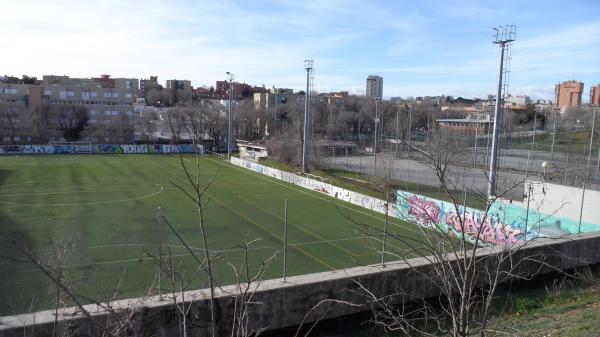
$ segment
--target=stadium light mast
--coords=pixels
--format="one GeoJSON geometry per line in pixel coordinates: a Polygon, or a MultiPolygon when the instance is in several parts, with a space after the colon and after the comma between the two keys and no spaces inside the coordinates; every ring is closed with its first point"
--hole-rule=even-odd
{"type": "Polygon", "coordinates": [[[232,105],[233,99],[233,91],[234,85],[233,87],[234,74],[229,72],[225,72],[227,73],[230,84],[229,92],[228,117],[228,124],[227,147],[228,161],[231,157],[232,147],[232,143],[233,115],[233,109],[232,105]]]}
{"type": "Polygon", "coordinates": [[[494,126],[492,140],[491,156],[488,180],[487,197],[489,203],[496,194],[498,151],[499,146],[498,141],[501,124],[502,113],[503,95],[503,78],[506,74],[504,67],[505,62],[509,60],[505,59],[505,54],[511,43],[515,40],[516,30],[516,26],[512,25],[503,25],[505,26],[493,27],[495,34],[495,39],[492,43],[500,45],[500,59],[497,91],[494,116],[494,126]]]}
{"type": "Polygon", "coordinates": [[[376,97],[372,99],[375,101],[375,107],[374,128],[374,134],[373,155],[373,176],[376,176],[377,150],[377,129],[379,121],[378,112],[378,102],[381,101],[381,97],[376,97]]]}
{"type": "Polygon", "coordinates": [[[302,173],[306,173],[308,170],[308,156],[309,126],[309,108],[310,86],[310,74],[313,69],[313,60],[304,60],[304,68],[306,71],[306,81],[305,104],[305,109],[303,129],[303,144],[302,167],[302,173]]]}

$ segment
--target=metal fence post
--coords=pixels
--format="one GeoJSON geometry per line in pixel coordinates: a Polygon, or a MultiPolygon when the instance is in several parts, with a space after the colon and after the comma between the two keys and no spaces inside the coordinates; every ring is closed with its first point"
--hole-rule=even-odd
{"type": "Polygon", "coordinates": [[[530,202],[532,187],[531,183],[528,181],[527,180],[528,185],[527,204],[526,216],[525,223],[525,236],[524,240],[526,243],[527,239],[528,223],[529,214],[530,210],[530,202]]]}
{"type": "Polygon", "coordinates": [[[382,267],[385,267],[385,257],[386,243],[387,235],[388,215],[389,197],[389,193],[388,195],[385,206],[385,219],[383,233],[382,247],[381,260],[382,267]]]}
{"type": "Polygon", "coordinates": [[[583,209],[585,194],[586,185],[584,184],[586,183],[584,179],[583,185],[581,199],[580,211],[578,229],[578,235],[581,235],[581,229],[582,217],[583,209]]]}
{"type": "Polygon", "coordinates": [[[591,132],[590,136],[589,147],[587,163],[587,179],[590,179],[591,159],[593,148],[594,131],[595,127],[596,112],[596,108],[594,106],[591,128],[591,132]]]}
{"type": "Polygon", "coordinates": [[[158,263],[159,267],[158,276],[158,291],[159,299],[162,300],[161,278],[162,272],[162,226],[161,219],[163,215],[163,210],[160,206],[157,209],[157,222],[158,226],[159,246],[159,250],[158,263]]]}
{"type": "Polygon", "coordinates": [[[288,201],[289,200],[285,199],[284,206],[284,237],[283,258],[283,280],[284,284],[286,282],[287,270],[287,247],[288,235],[287,231],[288,219],[288,201]]]}

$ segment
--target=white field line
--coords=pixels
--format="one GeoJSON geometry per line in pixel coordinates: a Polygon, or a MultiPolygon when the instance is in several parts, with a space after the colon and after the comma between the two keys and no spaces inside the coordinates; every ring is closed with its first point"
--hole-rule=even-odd
{"type": "MultiPolygon", "coordinates": [[[[92,266],[97,265],[104,265],[133,262],[140,262],[153,259],[153,257],[138,257],[140,258],[121,259],[97,262],[67,265],[62,267],[68,269],[92,266]]],[[[359,236],[354,237],[326,240],[301,242],[299,243],[289,243],[288,247],[316,245],[333,242],[347,241],[373,239],[381,242],[381,239],[370,237],[359,236]]],[[[157,248],[156,244],[131,243],[127,244],[104,245],[81,247],[70,250],[78,250],[99,248],[132,247],[146,247],[157,248]]],[[[244,248],[235,248],[219,250],[211,250],[210,253],[223,253],[244,251],[244,248]]],[[[282,247],[278,246],[273,246],[251,247],[247,249],[254,250],[277,249],[282,247]]],[[[40,270],[36,268],[17,271],[20,273],[33,272],[40,270]]],[[[169,245],[165,244],[164,247],[185,248],[183,245],[169,245]]],[[[172,255],[172,257],[183,257],[190,256],[190,253],[172,255]]],[[[202,251],[203,249],[199,247],[189,247],[193,250],[202,251]]],[[[9,262],[5,262],[0,264],[1,265],[6,264],[9,262]]],[[[352,256],[364,256],[355,254],[352,256]]]]}
{"type": "MultiPolygon", "coordinates": [[[[253,174],[263,179],[286,187],[291,189],[311,196],[318,199],[337,205],[341,207],[370,217],[385,223],[385,219],[381,218],[365,212],[358,209],[353,208],[346,204],[341,204],[336,201],[332,201],[318,195],[315,193],[319,193],[311,190],[307,190],[303,188],[299,188],[293,187],[297,185],[285,183],[274,178],[269,179],[269,177],[251,170],[244,168],[228,163],[231,168],[244,172],[248,172],[253,174]]],[[[388,225],[393,225],[410,232],[421,234],[421,232],[417,230],[409,228],[404,225],[395,223],[392,219],[396,219],[390,214],[388,217],[388,225]]],[[[350,205],[362,208],[361,206],[350,204],[350,205]]],[[[209,161],[213,159],[208,158],[209,161]]],[[[382,217],[384,216],[382,213],[382,217]]]]}
{"type": "Polygon", "coordinates": [[[85,205],[91,205],[106,204],[119,203],[143,199],[152,197],[157,195],[163,192],[164,188],[157,184],[160,189],[156,192],[144,195],[138,197],[121,199],[115,200],[110,200],[90,202],[84,202],[62,203],[40,203],[16,202],[4,201],[0,200],[0,204],[4,204],[16,206],[29,206],[46,207],[50,206],[65,207],[85,205]]]}
{"type": "Polygon", "coordinates": [[[2,194],[0,197],[10,197],[27,196],[48,195],[71,194],[94,193],[111,193],[115,192],[138,191],[156,191],[156,187],[146,187],[142,188],[121,188],[107,189],[108,188],[101,189],[87,190],[83,191],[81,190],[48,191],[36,192],[26,193],[22,193],[2,194]]]}

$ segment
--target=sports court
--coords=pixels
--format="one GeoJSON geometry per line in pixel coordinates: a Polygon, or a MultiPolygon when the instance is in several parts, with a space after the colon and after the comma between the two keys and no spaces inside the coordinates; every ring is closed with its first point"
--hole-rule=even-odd
{"type": "MultiPolygon", "coordinates": [[[[124,298],[156,293],[157,266],[149,254],[157,255],[159,242],[163,241],[163,254],[170,254],[173,262],[184,275],[193,275],[198,265],[166,226],[159,229],[156,209],[162,206],[169,221],[198,255],[202,256],[202,242],[194,205],[173,183],[190,190],[178,155],[154,155],[150,154],[106,155],[79,154],[75,155],[34,155],[0,156],[0,220],[3,230],[38,254],[51,265],[56,265],[56,256],[62,253],[56,248],[66,241],[70,241],[63,264],[63,280],[79,293],[95,299],[109,298],[116,288],[116,298],[124,298]]],[[[200,157],[200,180],[206,182],[215,177],[207,192],[212,196],[205,213],[209,248],[216,257],[214,271],[218,284],[225,285],[235,282],[231,264],[240,263],[243,252],[240,246],[243,241],[258,239],[251,247],[250,256],[254,266],[282,249],[284,228],[284,200],[288,199],[288,275],[296,275],[380,262],[380,240],[362,236],[359,223],[383,228],[383,215],[329,197],[323,194],[283,182],[224,162],[215,157],[200,157]]],[[[22,255],[2,239],[0,253],[4,258],[0,259],[0,287],[13,291],[0,293],[0,315],[54,307],[56,292],[49,280],[30,263],[22,262],[22,255]]],[[[412,225],[390,218],[389,231],[417,237],[420,231],[412,225]]],[[[282,257],[280,253],[268,269],[267,278],[282,277],[282,257]]],[[[207,287],[206,275],[200,272],[192,283],[191,288],[207,287]]],[[[195,156],[189,155],[183,159],[194,171],[195,156]]],[[[171,286],[163,275],[162,290],[169,291],[171,286]]]]}

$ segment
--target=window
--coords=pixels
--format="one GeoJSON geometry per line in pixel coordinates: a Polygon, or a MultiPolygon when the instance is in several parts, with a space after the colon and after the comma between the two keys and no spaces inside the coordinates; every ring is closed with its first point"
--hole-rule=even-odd
{"type": "Polygon", "coordinates": [[[90,109],[90,114],[94,116],[97,114],[96,110],[92,109],[91,111],[90,109]]]}
{"type": "Polygon", "coordinates": [[[128,98],[132,98],[132,94],[131,93],[127,93],[126,96],[128,98]]]}
{"type": "Polygon", "coordinates": [[[111,111],[107,110],[106,112],[105,110],[105,115],[108,116],[112,115],[111,114],[111,111]]]}
{"type": "Polygon", "coordinates": [[[91,91],[90,93],[89,91],[90,97],[97,97],[97,92],[93,91],[91,91]]]}
{"type": "Polygon", "coordinates": [[[75,92],[73,91],[67,91],[68,98],[69,97],[73,97],[75,96],[75,92]]]}
{"type": "Polygon", "coordinates": [[[52,90],[50,89],[44,89],[44,95],[47,96],[51,96],[52,94],[52,90]]]}
{"type": "Polygon", "coordinates": [[[118,116],[119,115],[119,111],[112,111],[112,115],[114,116],[118,116]]]}
{"type": "Polygon", "coordinates": [[[67,91],[61,90],[59,93],[59,99],[64,100],[66,99],[67,95],[67,91]]]}

